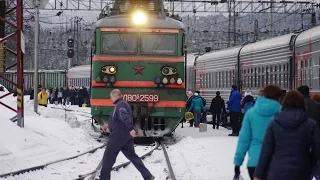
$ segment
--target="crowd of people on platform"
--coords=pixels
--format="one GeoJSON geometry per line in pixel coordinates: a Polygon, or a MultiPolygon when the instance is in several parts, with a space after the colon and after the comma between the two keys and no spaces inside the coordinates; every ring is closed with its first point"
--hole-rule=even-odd
{"type": "MultiPolygon", "coordinates": [[[[39,105],[47,107],[47,103],[59,105],[57,104],[68,105],[77,105],[80,107],[86,107],[90,106],[90,90],[85,87],[80,87],[60,88],[54,88],[56,89],[50,88],[46,89],[46,88],[39,86],[38,95],[37,99],[39,105]]],[[[34,90],[30,89],[28,94],[30,95],[30,100],[34,100],[34,90]]]]}
{"type": "MultiPolygon", "coordinates": [[[[281,180],[285,179],[296,180],[310,180],[313,178],[320,180],[320,94],[310,95],[310,91],[308,86],[301,86],[296,90],[292,90],[287,92],[274,85],[268,85],[262,90],[258,90],[256,99],[251,92],[245,92],[243,98],[236,85],[233,84],[229,99],[225,104],[218,90],[215,97],[213,98],[209,109],[213,116],[213,128],[218,130],[222,115],[227,114],[225,107],[226,104],[231,123],[232,133],[228,136],[239,136],[236,150],[234,158],[235,172],[234,180],[241,179],[240,168],[248,152],[248,159],[247,168],[251,180],[281,180]]],[[[200,96],[200,92],[193,93],[189,91],[187,93],[188,99],[186,105],[186,109],[194,114],[195,127],[198,127],[199,117],[205,108],[205,100],[200,96]]],[[[189,123],[192,127],[192,122],[189,123]]]]}

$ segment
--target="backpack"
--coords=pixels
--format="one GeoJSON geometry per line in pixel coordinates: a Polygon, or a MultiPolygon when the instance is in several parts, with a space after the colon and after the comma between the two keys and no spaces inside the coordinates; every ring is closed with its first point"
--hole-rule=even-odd
{"type": "Polygon", "coordinates": [[[251,102],[247,102],[244,107],[244,114],[251,108],[254,106],[254,101],[249,101],[251,102]]]}

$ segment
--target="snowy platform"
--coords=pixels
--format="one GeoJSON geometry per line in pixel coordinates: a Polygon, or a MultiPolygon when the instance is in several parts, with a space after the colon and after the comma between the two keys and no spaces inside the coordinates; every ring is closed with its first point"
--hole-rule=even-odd
{"type": "MultiPolygon", "coordinates": [[[[0,106],[1,117],[0,126],[0,174],[15,171],[71,156],[102,145],[92,137],[98,135],[91,128],[90,108],[81,108],[73,106],[68,109],[73,111],[64,111],[61,106],[54,106],[56,109],[51,108],[39,107],[40,115],[33,112],[33,103],[26,96],[25,103],[25,128],[20,128],[8,120],[16,114],[5,108],[0,106]]],[[[173,136],[176,142],[168,144],[168,152],[177,180],[229,180],[233,178],[234,172],[233,159],[238,137],[229,137],[230,130],[222,128],[218,130],[214,129],[208,124],[206,132],[199,132],[198,128],[189,127],[187,123],[183,129],[180,124],[173,136]]],[[[85,155],[77,158],[48,166],[42,170],[34,171],[16,176],[7,177],[6,180],[70,180],[75,178],[80,174],[86,173],[92,171],[99,163],[104,153],[104,149],[100,149],[93,153],[85,155]]],[[[164,180],[168,175],[168,171],[162,150],[156,150],[152,155],[144,160],[145,164],[155,177],[156,180],[164,180]]],[[[140,174],[132,164],[125,168],[112,173],[112,180],[141,180],[142,178],[140,174]]],[[[137,146],[135,149],[138,155],[142,155],[153,147],[149,146],[137,146]]],[[[16,98],[9,96],[1,101],[13,106],[16,102],[16,98]]],[[[249,180],[245,160],[244,164],[241,168],[242,175],[245,180],[249,180]]],[[[118,157],[115,165],[128,161],[121,152],[118,157]]],[[[0,91],[0,96],[4,94],[0,91]]]]}

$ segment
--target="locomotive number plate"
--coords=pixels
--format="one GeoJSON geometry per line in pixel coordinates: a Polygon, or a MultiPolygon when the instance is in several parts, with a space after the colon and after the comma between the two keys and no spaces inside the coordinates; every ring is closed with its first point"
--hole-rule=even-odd
{"type": "Polygon", "coordinates": [[[159,95],[155,94],[123,94],[122,96],[125,101],[130,102],[158,102],[159,100],[159,95]]]}

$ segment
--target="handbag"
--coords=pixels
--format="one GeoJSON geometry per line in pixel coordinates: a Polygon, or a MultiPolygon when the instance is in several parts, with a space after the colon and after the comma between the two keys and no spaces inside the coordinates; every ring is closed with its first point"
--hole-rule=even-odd
{"type": "Polygon", "coordinates": [[[190,120],[194,119],[194,117],[193,113],[188,111],[188,112],[185,113],[185,119],[186,121],[190,121],[190,120]]]}

